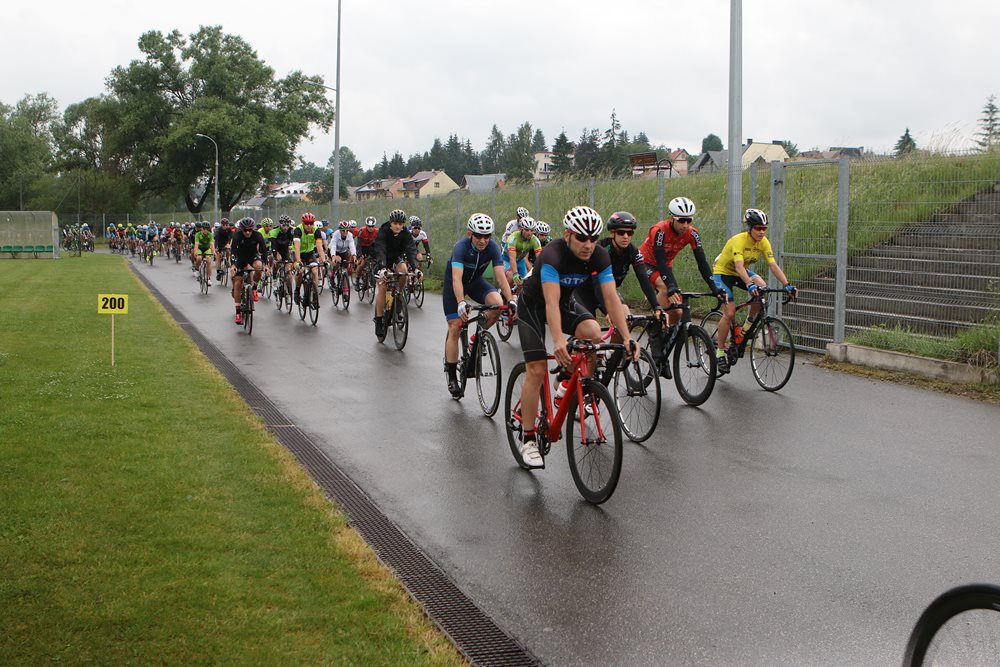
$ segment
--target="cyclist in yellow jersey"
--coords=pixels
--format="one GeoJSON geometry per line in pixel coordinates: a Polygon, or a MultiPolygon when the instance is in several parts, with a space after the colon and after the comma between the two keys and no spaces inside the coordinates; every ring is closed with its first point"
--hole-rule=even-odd
{"type": "MultiPolygon", "coordinates": [[[[759,288],[766,288],[767,284],[763,278],[748,268],[762,258],[766,261],[772,274],[783,284],[786,291],[793,295],[797,294],[797,290],[788,280],[776,261],[770,244],[766,236],[768,225],[767,214],[757,209],[747,209],[744,220],[748,229],[730,238],[716,259],[713,268],[713,279],[717,287],[727,292],[728,300],[722,306],[722,315],[717,329],[716,350],[719,374],[728,372],[728,362],[725,355],[726,343],[736,307],[731,289],[736,286],[746,290],[751,297],[755,296],[759,288]]],[[[750,319],[756,318],[762,308],[759,302],[750,305],[750,319]]]]}

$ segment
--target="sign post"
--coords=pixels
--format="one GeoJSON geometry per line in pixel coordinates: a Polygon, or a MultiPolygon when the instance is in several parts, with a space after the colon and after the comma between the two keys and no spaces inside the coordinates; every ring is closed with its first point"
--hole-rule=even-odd
{"type": "Polygon", "coordinates": [[[128,314],[128,294],[98,294],[98,314],[111,314],[111,362],[112,368],[115,364],[115,340],[114,317],[117,314],[128,314]]]}

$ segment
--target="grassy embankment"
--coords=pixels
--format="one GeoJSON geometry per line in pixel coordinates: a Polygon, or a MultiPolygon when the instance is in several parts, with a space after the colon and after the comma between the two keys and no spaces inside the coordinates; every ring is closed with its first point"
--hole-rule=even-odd
{"type": "Polygon", "coordinates": [[[100,254],[55,261],[0,261],[0,282],[11,287],[0,298],[0,402],[0,570],[0,664],[96,663],[101,664],[254,664],[455,665],[463,662],[301,469],[127,269],[120,258],[100,254]],[[129,293],[129,314],[116,317],[117,366],[110,367],[110,318],[96,313],[96,293],[129,293]]]}

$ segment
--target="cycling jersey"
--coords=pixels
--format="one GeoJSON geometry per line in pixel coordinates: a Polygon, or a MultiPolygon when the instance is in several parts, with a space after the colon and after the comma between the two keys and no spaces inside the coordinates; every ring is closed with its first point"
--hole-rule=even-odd
{"type": "Polygon", "coordinates": [[[200,250],[204,251],[210,249],[212,245],[213,237],[211,233],[206,231],[199,231],[194,236],[194,243],[200,250]]]}
{"type": "Polygon", "coordinates": [[[257,231],[253,231],[248,238],[241,232],[232,239],[232,243],[231,250],[233,254],[235,265],[238,270],[250,263],[259,255],[263,259],[268,258],[268,249],[262,235],[257,231]]]}
{"type": "Polygon", "coordinates": [[[292,242],[293,237],[293,233],[292,229],[273,228],[269,233],[269,237],[271,240],[272,246],[276,247],[280,246],[285,247],[289,246],[292,242]]]}
{"type": "Polygon", "coordinates": [[[486,248],[482,251],[477,250],[471,239],[467,237],[458,241],[455,245],[449,261],[445,269],[444,284],[447,287],[452,285],[452,268],[462,268],[462,284],[468,284],[483,276],[487,268],[501,266],[502,262],[500,247],[495,241],[490,240],[486,248]]]}
{"type": "Polygon", "coordinates": [[[222,249],[230,244],[233,238],[234,228],[222,226],[215,233],[215,239],[217,249],[222,249]]]}
{"type": "Polygon", "coordinates": [[[334,233],[328,243],[331,253],[339,255],[347,253],[353,256],[357,254],[356,250],[354,236],[348,231],[345,239],[339,230],[334,233]]]}
{"type": "Polygon", "coordinates": [[[771,246],[766,236],[758,242],[754,241],[749,232],[742,232],[732,237],[728,240],[721,253],[716,258],[712,273],[724,275],[738,276],[735,266],[736,260],[741,260],[747,270],[754,263],[763,256],[768,264],[776,262],[771,246]]]}
{"type": "Polygon", "coordinates": [[[387,267],[390,261],[394,263],[400,258],[405,256],[407,263],[412,267],[416,266],[416,247],[412,235],[401,229],[399,233],[393,234],[390,223],[386,221],[380,228],[374,244],[374,251],[377,267],[382,268],[387,267]]]}
{"type": "Polygon", "coordinates": [[[378,234],[378,228],[374,227],[366,227],[360,231],[357,237],[360,247],[365,248],[369,247],[373,245],[378,234]]]}
{"type": "Polygon", "coordinates": [[[506,239],[510,234],[519,229],[519,219],[512,219],[506,224],[504,233],[503,238],[506,239]]]}
{"type": "Polygon", "coordinates": [[[560,284],[560,304],[563,308],[568,302],[574,290],[595,280],[599,283],[614,283],[609,252],[605,248],[597,246],[588,261],[582,260],[572,253],[565,239],[557,239],[548,244],[538,257],[538,262],[532,274],[524,281],[522,290],[523,298],[537,304],[544,304],[542,283],[547,282],[560,284]]]}
{"type": "Polygon", "coordinates": [[[315,229],[311,234],[307,232],[301,224],[293,229],[293,239],[300,239],[300,253],[303,255],[311,253],[314,251],[317,244],[316,241],[322,241],[323,238],[322,233],[319,229],[315,229]]]}
{"type": "Polygon", "coordinates": [[[673,229],[669,220],[663,220],[652,226],[640,248],[645,263],[655,270],[650,279],[654,284],[657,277],[662,279],[669,292],[679,290],[672,269],[672,263],[677,254],[686,246],[691,246],[700,272],[704,280],[714,289],[713,273],[705,256],[699,233],[692,225],[682,234],[677,234],[673,229]]]}
{"type": "MultiPolygon", "coordinates": [[[[611,269],[616,285],[620,287],[627,275],[630,268],[634,268],[636,277],[645,296],[652,307],[658,307],[655,290],[650,280],[648,271],[642,255],[631,243],[624,249],[620,249],[613,244],[613,239],[608,237],[600,240],[598,245],[608,250],[611,261],[611,269]]],[[[599,285],[594,284],[592,289],[576,290],[574,294],[584,302],[592,313],[594,304],[599,304],[603,309],[603,296],[599,285]]]]}
{"type": "Polygon", "coordinates": [[[410,234],[414,240],[415,244],[419,243],[423,243],[424,247],[424,251],[429,254],[430,253],[429,242],[429,238],[427,234],[422,230],[415,236],[413,235],[411,229],[410,234]]]}
{"type": "Polygon", "coordinates": [[[519,230],[507,236],[505,246],[508,251],[512,248],[516,251],[516,260],[519,261],[523,260],[527,257],[534,258],[536,251],[541,250],[541,245],[538,239],[534,235],[525,239],[519,230]]]}

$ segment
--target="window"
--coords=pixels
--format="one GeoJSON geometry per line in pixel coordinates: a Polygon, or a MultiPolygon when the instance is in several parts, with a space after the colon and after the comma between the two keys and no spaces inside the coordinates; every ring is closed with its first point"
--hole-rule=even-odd
{"type": "Polygon", "coordinates": [[[434,183],[434,187],[437,188],[441,187],[440,186],[440,182],[436,181],[434,183]]]}

